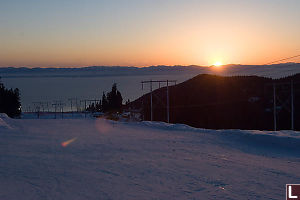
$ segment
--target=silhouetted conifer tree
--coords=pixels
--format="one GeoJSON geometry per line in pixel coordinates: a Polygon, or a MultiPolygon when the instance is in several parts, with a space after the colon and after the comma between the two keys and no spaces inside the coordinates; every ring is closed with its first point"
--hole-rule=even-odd
{"type": "Polygon", "coordinates": [[[123,99],[121,93],[117,90],[117,86],[115,82],[112,87],[112,88],[111,92],[107,93],[107,95],[105,99],[105,95],[103,92],[102,103],[102,110],[103,112],[112,111],[116,111],[120,112],[122,108],[122,103],[123,99]]]}
{"type": "Polygon", "coordinates": [[[108,104],[106,96],[104,92],[103,91],[102,99],[101,103],[102,101],[101,110],[102,112],[106,112],[108,109],[108,104]]]}
{"type": "Polygon", "coordinates": [[[9,116],[12,117],[16,117],[20,116],[21,112],[21,107],[19,90],[18,88],[14,89],[6,89],[4,85],[2,83],[0,78],[0,113],[5,113],[9,116]]]}

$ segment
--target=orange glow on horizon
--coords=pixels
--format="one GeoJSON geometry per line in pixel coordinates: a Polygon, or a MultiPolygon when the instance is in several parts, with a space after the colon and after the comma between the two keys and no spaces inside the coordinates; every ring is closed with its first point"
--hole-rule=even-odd
{"type": "MultiPolygon", "coordinates": [[[[1,31],[0,38],[0,67],[73,67],[96,66],[133,66],[140,67],[162,65],[189,65],[210,66],[217,61],[228,64],[258,65],[294,55],[299,54],[300,40],[299,11],[300,1],[293,1],[293,3],[282,3],[275,1],[261,0],[259,3],[255,1],[225,1],[216,2],[207,0],[195,1],[170,1],[170,3],[159,3],[155,1],[138,1],[139,3],[118,0],[114,1],[75,1],[71,3],[74,9],[70,9],[68,4],[62,4],[57,1],[31,1],[22,1],[17,5],[23,9],[15,10],[14,1],[8,1],[2,6],[1,18],[6,19],[0,22],[1,31]]],[[[300,58],[288,61],[295,62],[300,62],[300,58]]]]}

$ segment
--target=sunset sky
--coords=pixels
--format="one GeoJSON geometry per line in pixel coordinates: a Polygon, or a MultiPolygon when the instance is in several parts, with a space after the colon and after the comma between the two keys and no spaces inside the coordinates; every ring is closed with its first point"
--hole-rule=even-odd
{"type": "MultiPolygon", "coordinates": [[[[0,0],[0,66],[57,67],[66,67],[98,65],[144,66],[155,65],[211,65],[217,62],[225,64],[263,64],[283,58],[300,54],[300,0],[294,0],[186,0],[64,0],[0,0]]],[[[292,62],[300,62],[300,58],[289,61],[292,62]]]]}

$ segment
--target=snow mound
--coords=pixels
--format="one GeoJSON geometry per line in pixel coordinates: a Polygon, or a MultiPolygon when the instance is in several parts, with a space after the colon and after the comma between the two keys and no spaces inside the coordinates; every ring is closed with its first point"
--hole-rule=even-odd
{"type": "Polygon", "coordinates": [[[159,122],[143,121],[142,124],[149,127],[156,128],[161,130],[176,131],[180,131],[202,133],[206,133],[217,137],[222,139],[222,141],[229,141],[230,143],[234,142],[240,144],[266,148],[280,148],[300,151],[300,132],[298,131],[285,130],[279,131],[270,131],[248,130],[231,129],[223,130],[215,130],[199,128],[195,128],[184,124],[170,124],[163,122],[159,122]]]}
{"type": "Polygon", "coordinates": [[[222,135],[224,139],[241,144],[241,145],[252,146],[263,148],[279,149],[290,150],[295,150],[300,153],[300,132],[294,131],[285,130],[279,131],[269,131],[247,130],[220,130],[217,132],[222,132],[222,135]]]}
{"type": "Polygon", "coordinates": [[[185,124],[175,124],[163,122],[156,122],[148,121],[144,121],[140,123],[144,124],[143,125],[155,128],[166,130],[183,131],[189,131],[202,132],[203,134],[204,130],[206,132],[210,132],[213,130],[200,128],[195,128],[185,124]]]}
{"type": "Polygon", "coordinates": [[[250,130],[240,130],[236,129],[238,130],[220,130],[223,131],[225,133],[233,134],[246,135],[261,136],[265,136],[281,138],[292,138],[300,140],[300,132],[298,131],[287,130],[275,131],[268,131],[250,130]]]}
{"type": "Polygon", "coordinates": [[[158,122],[144,121],[141,123],[147,126],[161,129],[179,131],[187,131],[202,132],[210,133],[208,132],[215,133],[219,133],[229,135],[229,134],[236,135],[244,135],[263,136],[284,137],[294,138],[295,139],[299,139],[300,141],[300,132],[298,131],[287,130],[275,131],[269,131],[249,130],[229,129],[224,129],[216,130],[199,128],[195,128],[185,124],[171,124],[163,122],[158,122]]]}
{"type": "Polygon", "coordinates": [[[0,113],[0,118],[3,119],[5,119],[3,118],[9,119],[8,115],[5,113],[0,113]]]}
{"type": "Polygon", "coordinates": [[[2,113],[0,113],[0,129],[13,129],[13,127],[8,124],[8,121],[11,119],[6,115],[8,114],[2,113]]]}

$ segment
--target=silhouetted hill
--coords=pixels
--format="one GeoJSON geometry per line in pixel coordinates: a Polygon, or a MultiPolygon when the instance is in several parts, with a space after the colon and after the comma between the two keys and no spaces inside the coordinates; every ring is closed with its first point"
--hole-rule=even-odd
{"type": "MultiPolygon", "coordinates": [[[[275,80],[269,78],[254,76],[239,76],[227,77],[212,75],[202,74],[178,85],[169,87],[170,99],[170,121],[173,123],[184,123],[196,127],[216,129],[256,129],[273,130],[273,83],[276,83],[277,121],[277,125],[278,129],[291,129],[291,79],[294,83],[294,106],[295,128],[300,130],[300,74],[275,80]]],[[[166,104],[166,87],[153,91],[153,112],[154,120],[159,121],[166,121],[167,117],[166,104]]],[[[132,108],[139,108],[143,110],[144,120],[150,120],[150,94],[148,93],[130,104],[132,108]]]]}

